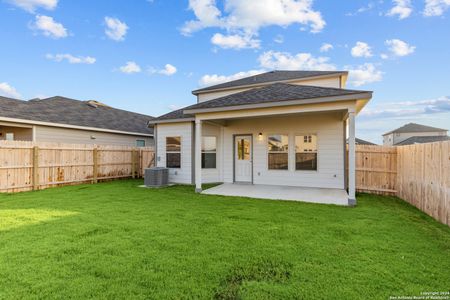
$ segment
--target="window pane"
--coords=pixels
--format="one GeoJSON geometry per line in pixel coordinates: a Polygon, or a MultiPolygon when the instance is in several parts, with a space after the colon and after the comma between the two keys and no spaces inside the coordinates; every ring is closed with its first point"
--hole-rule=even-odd
{"type": "Polygon", "coordinates": [[[317,170],[317,153],[296,153],[296,170],[317,170]]]}
{"type": "Polygon", "coordinates": [[[179,153],[166,153],[166,167],[169,168],[180,168],[181,166],[181,154],[179,153]]]}
{"type": "Polygon", "coordinates": [[[211,168],[216,168],[216,153],[202,153],[202,168],[206,169],[211,168]]]}
{"type": "Polygon", "coordinates": [[[216,137],[212,136],[210,137],[202,137],[202,151],[212,152],[216,152],[216,137]]]}
{"type": "Polygon", "coordinates": [[[268,156],[268,168],[271,170],[288,170],[288,153],[269,153],[268,156]]]}
{"type": "Polygon", "coordinates": [[[239,138],[236,142],[238,143],[237,147],[238,155],[238,160],[250,160],[250,141],[247,139],[243,138],[239,138]]]}
{"type": "Polygon", "coordinates": [[[177,152],[181,151],[181,137],[166,137],[166,151],[171,152],[177,152]]]}
{"type": "Polygon", "coordinates": [[[287,152],[288,150],[288,136],[286,135],[269,135],[268,138],[268,151],[271,152],[287,152]]]}
{"type": "Polygon", "coordinates": [[[295,139],[296,153],[303,152],[313,152],[317,151],[317,136],[315,135],[306,135],[304,136],[296,136],[295,139]]]}
{"type": "Polygon", "coordinates": [[[296,158],[296,170],[317,170],[317,136],[310,134],[311,135],[295,136],[296,158]]]}
{"type": "Polygon", "coordinates": [[[145,147],[145,140],[136,140],[136,146],[139,147],[145,147]]]}

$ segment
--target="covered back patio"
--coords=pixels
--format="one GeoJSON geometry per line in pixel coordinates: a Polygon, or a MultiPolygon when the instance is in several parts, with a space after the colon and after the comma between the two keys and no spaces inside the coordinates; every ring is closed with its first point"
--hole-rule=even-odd
{"type": "Polygon", "coordinates": [[[346,191],[342,189],[322,188],[295,187],[293,186],[265,185],[241,184],[237,183],[225,183],[202,191],[202,194],[213,195],[231,196],[246,197],[264,199],[277,200],[298,201],[325,204],[348,205],[348,195],[346,191]]]}

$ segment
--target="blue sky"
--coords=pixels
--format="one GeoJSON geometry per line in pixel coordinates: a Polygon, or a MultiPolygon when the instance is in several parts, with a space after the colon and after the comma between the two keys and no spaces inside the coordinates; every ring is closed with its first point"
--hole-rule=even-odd
{"type": "Polygon", "coordinates": [[[57,0],[0,0],[0,62],[0,95],[23,99],[60,95],[82,100],[95,99],[115,107],[156,116],[192,103],[196,100],[190,91],[198,87],[273,69],[291,69],[350,70],[350,77],[347,87],[374,91],[374,98],[358,118],[358,137],[380,142],[382,133],[408,122],[416,122],[450,129],[450,0],[339,1],[313,0],[228,0],[220,1],[206,0],[174,1],[152,0],[115,1],[57,0]]]}

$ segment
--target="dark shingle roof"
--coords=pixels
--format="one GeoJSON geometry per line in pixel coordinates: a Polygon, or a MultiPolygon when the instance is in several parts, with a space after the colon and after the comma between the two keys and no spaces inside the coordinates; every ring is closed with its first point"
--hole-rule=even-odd
{"type": "Polygon", "coordinates": [[[340,96],[364,93],[372,93],[367,91],[352,90],[333,88],[310,86],[281,83],[275,83],[273,84],[237,93],[226,96],[195,104],[185,108],[186,110],[227,107],[232,106],[258,104],[265,103],[278,102],[292,100],[302,100],[325,97],[340,96]]]}
{"type": "Polygon", "coordinates": [[[395,146],[408,145],[416,144],[429,143],[435,142],[446,141],[450,140],[450,137],[448,136],[413,136],[401,142],[395,144],[395,146]]]}
{"type": "Polygon", "coordinates": [[[184,114],[184,108],[176,110],[175,110],[168,113],[160,116],[151,120],[153,122],[158,121],[171,120],[186,119],[190,119],[194,118],[194,115],[188,114],[184,114]]]}
{"type": "Polygon", "coordinates": [[[227,82],[220,84],[207,87],[195,90],[191,93],[196,94],[203,92],[210,91],[218,89],[222,89],[243,86],[275,82],[285,81],[289,80],[302,79],[309,77],[313,77],[334,74],[345,74],[348,72],[340,71],[288,71],[280,70],[278,71],[272,71],[240,79],[227,82]]]}
{"type": "Polygon", "coordinates": [[[153,134],[153,129],[147,127],[147,122],[153,118],[153,117],[101,105],[94,107],[86,101],[81,101],[63,97],[58,96],[40,100],[40,99],[25,101],[8,98],[4,97],[0,97],[0,117],[4,117],[54,123],[88,127],[138,133],[149,134],[153,134]]]}
{"type": "Polygon", "coordinates": [[[361,145],[375,145],[377,144],[364,140],[359,138],[355,138],[355,140],[356,144],[361,145]]]}
{"type": "Polygon", "coordinates": [[[408,123],[408,124],[386,133],[382,136],[387,135],[393,133],[405,133],[424,132],[430,132],[443,131],[447,131],[447,129],[443,129],[414,123],[408,123]]]}

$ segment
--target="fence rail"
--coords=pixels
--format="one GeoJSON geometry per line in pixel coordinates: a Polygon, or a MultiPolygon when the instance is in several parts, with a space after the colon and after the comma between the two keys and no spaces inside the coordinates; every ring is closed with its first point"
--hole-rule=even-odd
{"type": "MultiPolygon", "coordinates": [[[[102,180],[131,177],[142,177],[144,169],[153,165],[155,158],[153,148],[61,144],[8,141],[0,141],[0,192],[15,192],[42,189],[54,186],[90,182],[94,183],[102,180]]],[[[450,141],[394,147],[356,145],[356,186],[358,191],[372,193],[390,195],[396,195],[415,206],[444,224],[450,225],[450,141]]]]}
{"type": "Polygon", "coordinates": [[[95,183],[102,180],[131,177],[142,177],[145,168],[154,165],[154,155],[153,148],[148,147],[142,148],[118,146],[43,143],[12,141],[0,141],[0,192],[17,192],[42,189],[54,186],[90,182],[95,183]]]}

